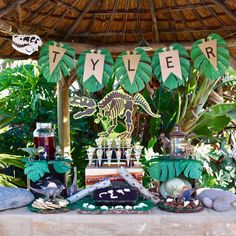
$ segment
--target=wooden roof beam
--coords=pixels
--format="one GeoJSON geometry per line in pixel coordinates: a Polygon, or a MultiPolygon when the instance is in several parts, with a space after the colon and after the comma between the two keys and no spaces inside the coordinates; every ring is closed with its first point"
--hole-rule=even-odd
{"type": "Polygon", "coordinates": [[[223,11],[232,19],[236,22],[236,15],[229,9],[219,0],[211,0],[215,5],[219,6],[222,10],[223,11]]]}
{"type": "MultiPolygon", "coordinates": [[[[196,28],[187,27],[181,28],[171,29],[163,28],[159,28],[159,32],[170,32],[174,33],[181,32],[202,32],[221,31],[232,30],[236,30],[236,25],[231,25],[233,26],[221,26],[217,27],[201,28],[202,29],[196,28]]],[[[74,34],[73,37],[87,37],[89,36],[94,37],[113,36],[117,36],[125,34],[138,34],[151,33],[150,30],[146,29],[147,30],[142,30],[138,31],[134,30],[124,31],[103,32],[93,33],[86,32],[78,33],[74,34]]]]}
{"type": "Polygon", "coordinates": [[[155,40],[153,41],[157,42],[160,42],[159,32],[158,31],[157,22],[155,8],[153,0],[149,0],[149,4],[151,13],[152,21],[153,24],[152,25],[154,32],[154,38],[155,40]]]}
{"type": "Polygon", "coordinates": [[[12,3],[1,9],[0,10],[0,17],[2,17],[8,13],[12,10],[13,10],[18,6],[22,4],[23,4],[29,0],[19,0],[15,1],[14,3],[12,3]]]}
{"type": "MultiPolygon", "coordinates": [[[[94,48],[96,49],[103,48],[109,51],[110,51],[111,54],[118,54],[123,51],[132,50],[137,47],[138,44],[137,43],[125,44],[112,44],[110,45],[106,44],[96,45],[92,44],[74,43],[70,43],[70,45],[74,48],[77,55],[80,54],[89,48],[94,48]]],[[[168,46],[172,43],[170,42],[162,42],[160,43],[149,43],[150,47],[153,48],[149,51],[154,51],[159,48],[163,48],[168,46]]],[[[229,39],[225,40],[228,46],[228,48],[232,48],[236,46],[236,38],[232,38],[234,39],[229,39]]],[[[188,50],[190,50],[192,47],[192,43],[188,42],[178,42],[182,45],[188,50]]]]}
{"type": "MultiPolygon", "coordinates": [[[[204,4],[190,4],[175,6],[170,6],[166,8],[155,8],[155,11],[161,12],[174,11],[190,10],[195,9],[215,6],[215,4],[213,3],[208,3],[204,4]]],[[[149,13],[150,11],[146,9],[140,9],[140,11],[137,9],[121,10],[123,9],[116,10],[114,13],[112,9],[107,9],[109,10],[101,10],[89,11],[88,14],[106,15],[111,14],[126,14],[145,13],[149,13]]],[[[80,14],[83,12],[73,6],[57,0],[50,0],[50,2],[60,5],[68,9],[68,10],[76,12],[80,14]]]]}
{"type": "MultiPolygon", "coordinates": [[[[75,50],[76,55],[79,55],[86,50],[91,49],[96,49],[103,48],[107,50],[112,54],[114,55],[119,54],[123,51],[128,51],[132,50],[137,47],[137,43],[125,44],[110,44],[112,45],[105,44],[97,45],[93,44],[79,43],[70,43],[70,44],[75,50]]],[[[159,43],[149,43],[150,47],[152,48],[149,52],[153,52],[159,48],[163,48],[168,46],[172,43],[170,42],[163,42],[159,43]]],[[[236,38],[231,38],[233,39],[227,39],[225,40],[227,44],[228,48],[235,48],[236,44],[236,38]]],[[[192,43],[182,41],[184,42],[178,42],[182,44],[189,51],[192,47],[192,43]]],[[[15,56],[10,57],[14,59],[20,59],[29,58],[29,56],[20,54],[14,57],[15,56]]],[[[1,59],[2,58],[10,58],[9,56],[10,55],[5,55],[1,52],[1,59]]],[[[1,38],[3,38],[7,41],[11,41],[11,38],[0,37],[1,38]]],[[[33,54],[31,58],[35,58],[37,54],[33,54]]],[[[2,51],[1,49],[3,49],[1,46],[0,49],[2,51]]]]}
{"type": "Polygon", "coordinates": [[[29,34],[29,32],[24,30],[24,31],[20,29],[19,29],[18,25],[14,22],[11,22],[11,23],[5,20],[0,19],[0,32],[2,32],[3,33],[11,36],[15,34],[29,34]]]}
{"type": "Polygon", "coordinates": [[[92,0],[88,1],[88,2],[83,11],[76,20],[70,28],[66,34],[63,39],[64,40],[68,39],[73,33],[79,24],[80,24],[84,17],[88,12],[94,4],[96,0],[92,0]]]}

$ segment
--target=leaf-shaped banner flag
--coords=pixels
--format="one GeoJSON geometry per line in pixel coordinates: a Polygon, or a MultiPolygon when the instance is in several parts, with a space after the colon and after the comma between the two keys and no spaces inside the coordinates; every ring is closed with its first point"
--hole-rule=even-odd
{"type": "Polygon", "coordinates": [[[42,69],[43,75],[45,79],[49,82],[58,82],[64,75],[64,77],[68,76],[75,65],[75,52],[73,48],[66,44],[57,43],[53,41],[49,41],[41,48],[38,62],[42,69]]]}
{"type": "Polygon", "coordinates": [[[90,92],[95,92],[101,90],[107,83],[108,85],[109,80],[112,75],[112,67],[114,63],[111,55],[110,52],[104,49],[97,50],[91,49],[93,50],[87,50],[82,53],[78,59],[77,66],[77,70],[78,82],[82,85],[90,92]]]}
{"type": "Polygon", "coordinates": [[[187,80],[189,75],[190,67],[189,56],[187,51],[182,45],[175,43],[169,46],[170,50],[168,51],[164,48],[157,49],[154,54],[152,60],[152,65],[154,72],[155,77],[157,78],[159,82],[163,84],[163,86],[170,90],[172,90],[184,84],[187,80]]]}
{"type": "Polygon", "coordinates": [[[114,66],[114,70],[115,76],[119,82],[120,85],[124,87],[125,90],[132,94],[141,91],[150,80],[152,73],[151,60],[147,53],[142,49],[136,49],[136,50],[132,52],[128,51],[122,52],[117,58],[114,66]]]}
{"type": "Polygon", "coordinates": [[[205,39],[201,39],[196,41],[193,45],[191,51],[191,58],[194,62],[194,68],[198,70],[201,76],[202,74],[206,77],[210,79],[215,80],[219,78],[219,77],[223,75],[229,66],[229,59],[230,57],[228,48],[227,50],[227,45],[223,38],[217,34],[211,34],[205,39]]]}

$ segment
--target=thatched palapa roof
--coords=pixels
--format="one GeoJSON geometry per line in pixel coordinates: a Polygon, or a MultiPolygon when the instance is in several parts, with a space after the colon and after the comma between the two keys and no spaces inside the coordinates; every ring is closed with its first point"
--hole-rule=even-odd
{"type": "Polygon", "coordinates": [[[197,39],[206,37],[209,33],[218,33],[227,40],[232,55],[236,57],[235,39],[236,35],[236,0],[36,0],[18,0],[14,1],[0,0],[0,58],[26,58],[27,56],[17,52],[11,47],[11,36],[14,34],[38,34],[44,42],[51,40],[66,42],[72,42],[78,54],[89,47],[102,46],[108,47],[112,52],[117,53],[128,47],[133,48],[142,38],[149,42],[155,51],[157,47],[176,42],[184,43],[188,47],[197,39]]]}

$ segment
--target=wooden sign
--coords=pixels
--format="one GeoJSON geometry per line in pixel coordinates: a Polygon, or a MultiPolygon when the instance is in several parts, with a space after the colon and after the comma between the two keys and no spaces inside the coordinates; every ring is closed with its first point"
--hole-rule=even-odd
{"type": "Polygon", "coordinates": [[[130,52],[127,52],[127,55],[123,55],[123,59],[125,67],[127,71],[128,75],[131,84],[132,86],[135,76],[137,70],[141,55],[133,54],[131,56],[130,52]]]}
{"type": "Polygon", "coordinates": [[[93,74],[97,80],[100,84],[102,84],[104,65],[105,56],[104,54],[96,53],[86,53],[85,60],[84,68],[83,81],[84,82],[89,79],[93,74]]]}
{"type": "Polygon", "coordinates": [[[218,70],[217,67],[217,40],[216,39],[212,40],[206,41],[198,45],[201,50],[206,57],[210,62],[215,69],[218,70]]]}
{"type": "Polygon", "coordinates": [[[182,75],[179,56],[179,51],[177,50],[169,50],[171,51],[167,51],[159,53],[160,64],[162,76],[163,84],[171,73],[172,73],[180,79],[182,80],[182,75]]]}
{"type": "Polygon", "coordinates": [[[64,48],[52,45],[50,45],[49,48],[49,62],[50,74],[51,76],[53,72],[58,64],[62,58],[66,51],[66,49],[64,48]]]}

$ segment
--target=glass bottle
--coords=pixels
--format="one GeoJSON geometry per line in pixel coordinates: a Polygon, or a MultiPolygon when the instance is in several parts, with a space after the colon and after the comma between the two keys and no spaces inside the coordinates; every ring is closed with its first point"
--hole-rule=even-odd
{"type": "Polygon", "coordinates": [[[54,160],[55,158],[55,134],[53,129],[51,123],[36,123],[36,129],[35,129],[33,134],[34,138],[34,144],[37,149],[39,146],[44,147],[44,149],[46,153],[46,159],[49,160],[54,160]]]}

